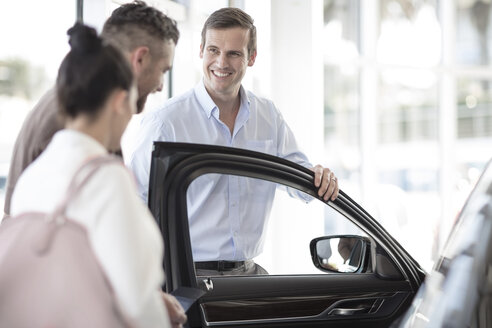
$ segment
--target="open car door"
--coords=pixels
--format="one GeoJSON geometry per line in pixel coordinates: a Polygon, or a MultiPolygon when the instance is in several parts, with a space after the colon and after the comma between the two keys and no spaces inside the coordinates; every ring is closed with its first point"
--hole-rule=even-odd
{"type": "MultiPolygon", "coordinates": [[[[317,196],[317,189],[313,183],[313,173],[308,169],[277,157],[242,149],[205,145],[179,143],[155,142],[152,157],[149,190],[149,206],[159,225],[165,241],[165,253],[166,291],[171,292],[181,287],[199,288],[207,292],[188,311],[189,327],[373,327],[388,327],[406,311],[425,276],[423,271],[405,250],[388,234],[384,228],[346,194],[342,192],[334,202],[325,202],[317,196]],[[187,200],[187,190],[194,180],[206,174],[223,174],[266,181],[281,187],[293,188],[315,198],[312,202],[322,202],[323,207],[329,206],[348,222],[355,224],[365,235],[359,239],[361,257],[352,271],[323,270],[332,273],[308,274],[280,274],[249,276],[228,276],[196,277],[189,229],[187,200]]],[[[321,267],[322,262],[316,254],[316,244],[324,240],[323,231],[321,237],[311,243],[312,258],[316,266],[321,267]]],[[[343,236],[337,236],[338,240],[345,240],[343,236]]],[[[309,254],[309,244],[305,249],[309,254]]]]}

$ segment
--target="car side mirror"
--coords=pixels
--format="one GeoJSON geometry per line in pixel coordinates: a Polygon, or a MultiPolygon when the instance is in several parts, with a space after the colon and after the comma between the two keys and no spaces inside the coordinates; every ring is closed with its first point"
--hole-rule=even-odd
{"type": "Polygon", "coordinates": [[[313,239],[310,243],[310,248],[313,264],[322,271],[327,272],[348,273],[359,272],[363,266],[365,255],[369,245],[364,237],[352,235],[345,235],[343,236],[326,236],[313,239]]]}

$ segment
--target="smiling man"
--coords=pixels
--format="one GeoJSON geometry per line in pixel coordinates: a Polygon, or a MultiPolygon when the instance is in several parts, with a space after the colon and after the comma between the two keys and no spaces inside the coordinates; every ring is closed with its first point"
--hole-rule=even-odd
{"type": "MultiPolygon", "coordinates": [[[[161,109],[151,112],[143,118],[137,138],[137,147],[130,159],[129,164],[137,178],[140,195],[145,201],[148,196],[149,176],[152,145],[154,141],[168,141],[210,144],[241,148],[264,152],[310,167],[315,173],[315,185],[319,187],[319,196],[333,200],[338,196],[338,181],[330,170],[319,165],[312,167],[305,156],[298,148],[294,135],[273,103],[244,89],[241,84],[248,67],[254,65],[256,57],[256,29],[250,16],[242,10],[235,8],[224,8],[212,13],[203,26],[199,57],[203,59],[203,78],[193,89],[182,95],[169,100],[161,109]]],[[[188,211],[193,254],[197,275],[238,274],[266,274],[265,270],[251,260],[261,253],[267,220],[275,192],[275,185],[241,177],[220,175],[201,176],[188,188],[188,211]]]]}

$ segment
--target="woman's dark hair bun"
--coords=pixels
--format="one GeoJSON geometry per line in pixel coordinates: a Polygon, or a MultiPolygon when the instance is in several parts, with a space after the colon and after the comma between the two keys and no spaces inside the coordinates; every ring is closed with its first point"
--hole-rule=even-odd
{"type": "Polygon", "coordinates": [[[102,38],[98,37],[97,32],[95,29],[81,23],[76,23],[73,27],[68,30],[67,33],[70,37],[69,41],[72,51],[84,54],[92,53],[101,49],[102,45],[102,38]]]}
{"type": "Polygon", "coordinates": [[[129,62],[120,51],[109,43],[103,42],[94,29],[77,22],[67,33],[70,37],[71,49],[61,63],[57,78],[57,90],[59,109],[63,116],[74,118],[79,114],[96,115],[102,107],[113,90],[120,89],[129,91],[133,84],[133,74],[129,62]]]}

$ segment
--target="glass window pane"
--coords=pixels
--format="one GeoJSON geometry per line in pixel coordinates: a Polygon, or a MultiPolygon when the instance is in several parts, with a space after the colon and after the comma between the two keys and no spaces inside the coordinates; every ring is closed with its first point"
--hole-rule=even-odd
{"type": "Polygon", "coordinates": [[[489,109],[492,101],[492,91],[491,82],[487,80],[467,79],[463,78],[458,80],[457,85],[458,108],[457,119],[457,135],[458,139],[466,139],[471,138],[478,139],[492,136],[492,111],[489,109]]]}
{"type": "Polygon", "coordinates": [[[370,197],[370,213],[426,268],[431,267],[431,260],[436,255],[433,246],[435,244],[441,209],[439,191],[439,169],[440,165],[439,144],[438,77],[432,70],[402,69],[388,69],[380,71],[378,103],[378,147],[374,155],[377,171],[377,185],[372,186],[375,197],[370,197]],[[417,233],[420,237],[417,243],[414,237],[417,233]],[[426,225],[429,229],[421,230],[422,225],[426,225]]]}
{"type": "Polygon", "coordinates": [[[486,163],[490,160],[491,154],[488,150],[492,148],[492,113],[490,109],[492,101],[492,86],[490,81],[471,77],[465,78],[458,78],[456,91],[457,99],[457,109],[456,124],[457,130],[456,151],[456,166],[454,171],[455,187],[453,191],[454,203],[453,209],[455,213],[458,213],[462,205],[471,191],[486,163]]]}
{"type": "Polygon", "coordinates": [[[360,124],[359,101],[359,73],[356,69],[346,70],[342,67],[338,67],[329,65],[325,65],[325,102],[324,106],[325,128],[325,156],[330,159],[330,168],[335,172],[339,178],[353,180],[353,174],[359,170],[360,160],[358,155],[360,151],[360,124]]]}
{"type": "Polygon", "coordinates": [[[324,32],[325,56],[334,60],[345,60],[351,58],[359,52],[359,28],[360,24],[359,15],[359,1],[355,0],[324,0],[324,32]],[[352,55],[347,59],[346,55],[352,55]]]}
{"type": "Polygon", "coordinates": [[[472,65],[487,65],[491,63],[492,52],[490,50],[492,37],[490,12],[491,10],[491,5],[490,1],[474,0],[458,0],[456,8],[457,23],[456,26],[456,59],[459,64],[472,65]]]}
{"type": "MultiPolygon", "coordinates": [[[[361,160],[360,155],[360,101],[359,97],[360,71],[358,67],[358,59],[360,55],[360,3],[356,0],[324,0],[324,25],[323,29],[324,69],[324,157],[330,159],[330,167],[337,175],[344,191],[358,190],[361,160]]],[[[341,227],[333,222],[328,209],[325,214],[326,218],[326,233],[331,229],[335,231],[341,227]]]]}
{"type": "Polygon", "coordinates": [[[381,0],[380,5],[380,12],[379,37],[377,41],[377,58],[380,63],[398,65],[408,65],[414,67],[431,67],[439,64],[441,56],[441,29],[438,19],[436,1],[434,0],[415,1],[411,0],[381,0]]]}
{"type": "Polygon", "coordinates": [[[437,140],[438,136],[437,75],[431,71],[411,69],[388,69],[381,72],[380,79],[379,104],[378,122],[379,128],[379,141],[385,144],[399,142],[409,142],[429,140],[437,140]]]}

